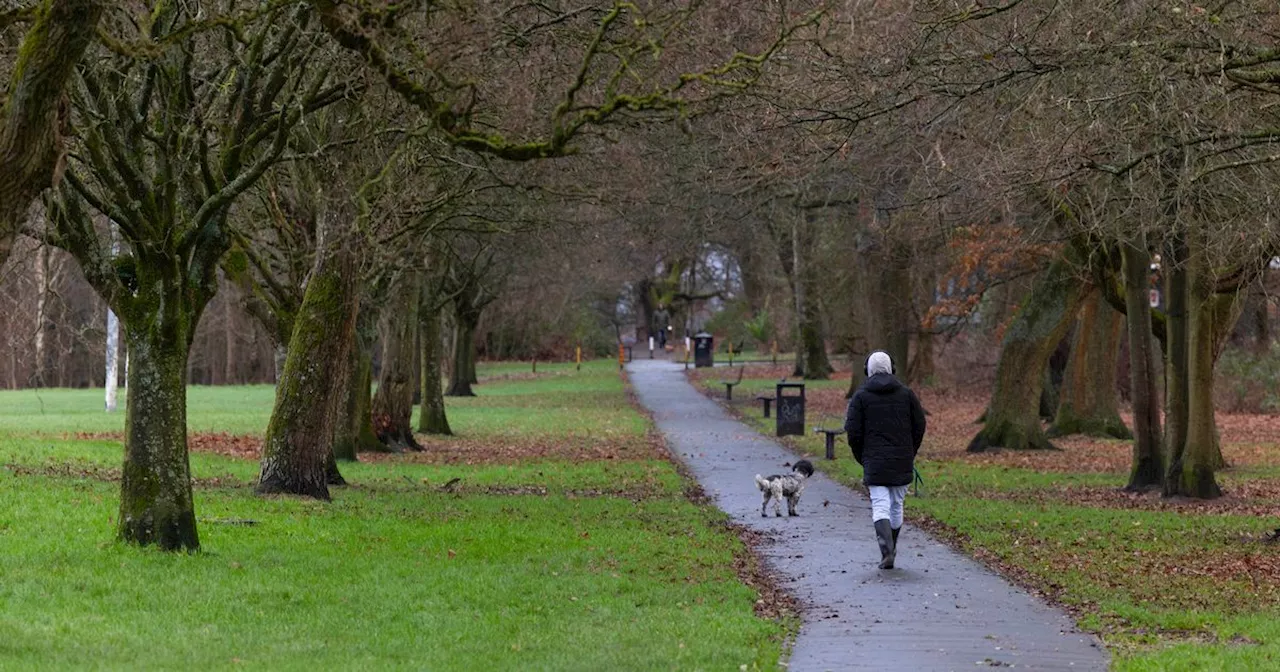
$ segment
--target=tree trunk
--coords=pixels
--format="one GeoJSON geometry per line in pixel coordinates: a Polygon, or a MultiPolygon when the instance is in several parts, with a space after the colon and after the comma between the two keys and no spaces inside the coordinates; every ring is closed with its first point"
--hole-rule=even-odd
{"type": "Polygon", "coordinates": [[[934,375],[934,347],[933,334],[922,329],[917,334],[915,351],[911,357],[908,368],[907,379],[910,383],[928,383],[934,375]]]}
{"type": "Polygon", "coordinates": [[[351,419],[355,428],[356,445],[358,452],[389,452],[388,448],[378,438],[372,422],[372,354],[366,350],[360,356],[357,372],[358,376],[354,389],[355,401],[355,414],[351,419]]]}
{"type": "Polygon", "coordinates": [[[804,318],[800,324],[801,347],[804,355],[803,376],[805,380],[827,380],[833,371],[825,347],[825,339],[819,303],[810,296],[805,302],[804,309],[804,318]]]}
{"type": "Polygon", "coordinates": [[[274,381],[277,385],[282,379],[288,355],[288,347],[283,344],[278,344],[273,347],[273,356],[272,360],[274,376],[274,381]]]}
{"type": "Polygon", "coordinates": [[[1134,435],[1133,458],[1129,480],[1125,490],[1137,491],[1164,484],[1164,461],[1161,449],[1161,423],[1158,405],[1154,345],[1151,329],[1151,312],[1148,295],[1148,271],[1150,264],[1150,256],[1142,240],[1137,246],[1125,244],[1122,248],[1127,332],[1129,348],[1130,395],[1134,417],[1134,435]]]}
{"type": "Polygon", "coordinates": [[[934,351],[934,334],[922,324],[920,316],[928,312],[928,307],[932,305],[937,281],[937,275],[933,263],[917,264],[913,259],[912,268],[915,300],[911,306],[912,326],[915,333],[915,348],[909,363],[907,376],[910,383],[928,382],[935,374],[934,351]]]}
{"type": "Polygon", "coordinates": [[[48,268],[49,254],[49,247],[42,245],[36,250],[35,259],[35,281],[37,288],[34,330],[34,371],[29,384],[36,389],[46,387],[44,378],[47,357],[46,348],[46,310],[50,285],[48,268]]]}
{"type": "Polygon", "coordinates": [[[1048,359],[1062,338],[1076,313],[1082,298],[1082,284],[1074,272],[1074,262],[1079,253],[1072,245],[1037,279],[1030,294],[1005,331],[992,398],[985,414],[985,425],[968,446],[968,452],[981,452],[991,448],[1028,449],[1053,449],[1041,426],[1039,404],[1048,359]]]}
{"type": "Polygon", "coordinates": [[[1166,251],[1164,263],[1166,269],[1166,319],[1167,347],[1165,353],[1165,461],[1170,470],[1165,477],[1166,494],[1170,494],[1169,481],[1174,475],[1172,466],[1176,463],[1181,464],[1183,451],[1186,445],[1189,418],[1188,355],[1189,330],[1188,311],[1188,257],[1185,243],[1180,236],[1176,236],[1166,251]]]}
{"type": "Polygon", "coordinates": [[[883,327],[879,343],[872,340],[869,344],[871,348],[884,350],[891,358],[900,375],[906,379],[907,374],[911,326],[913,291],[910,270],[910,251],[908,247],[886,241],[883,255],[877,255],[883,265],[877,275],[879,281],[871,286],[879,286],[873,303],[878,309],[878,319],[874,321],[883,327]]]}
{"type": "Polygon", "coordinates": [[[1214,477],[1216,466],[1216,437],[1212,393],[1214,363],[1212,337],[1215,315],[1212,288],[1205,268],[1197,268],[1190,271],[1188,299],[1189,317],[1188,321],[1187,402],[1188,407],[1185,443],[1171,462],[1165,494],[1210,499],[1223,494],[1214,477]]]}
{"type": "Polygon", "coordinates": [[[1187,328],[1186,398],[1187,406],[1185,444],[1173,444],[1164,491],[1166,496],[1181,495],[1205,499],[1215,498],[1223,494],[1215,479],[1215,471],[1225,466],[1215,420],[1213,387],[1215,364],[1241,311],[1242,304],[1240,293],[1220,294],[1215,292],[1216,279],[1203,260],[1194,256],[1187,277],[1187,328]]]}
{"type": "Polygon", "coordinates": [[[475,325],[460,317],[455,320],[455,336],[453,340],[453,364],[450,373],[450,381],[445,396],[464,397],[476,396],[472,388],[471,380],[474,376],[474,340],[475,325]]]}
{"type": "Polygon", "coordinates": [[[1265,282],[1265,270],[1251,295],[1255,298],[1250,313],[1250,320],[1255,339],[1254,344],[1255,351],[1261,354],[1269,353],[1271,346],[1271,335],[1269,312],[1269,299],[1265,282]]]}
{"type": "Polygon", "coordinates": [[[350,241],[342,236],[331,241],[319,240],[314,265],[297,315],[281,380],[277,386],[274,410],[266,432],[257,491],[262,494],[286,493],[330,500],[328,485],[344,483],[336,467],[334,442],[340,425],[345,419],[359,297],[355,259],[350,241]]]}
{"type": "Polygon", "coordinates": [[[336,460],[349,461],[357,461],[358,452],[361,452],[358,439],[361,425],[356,421],[359,402],[358,386],[363,383],[367,389],[371,384],[369,369],[363,368],[364,358],[359,349],[359,340],[357,336],[348,357],[348,365],[351,371],[346,388],[343,393],[344,401],[339,420],[334,430],[333,451],[336,460]]]}
{"type": "Polygon", "coordinates": [[[95,37],[97,25],[105,4],[97,0],[45,0],[37,5],[35,21],[25,35],[19,48],[0,114],[0,267],[8,260],[16,233],[31,203],[41,192],[57,183],[65,161],[64,135],[69,115],[66,88],[76,66],[95,37]]]}
{"type": "Polygon", "coordinates": [[[740,271],[743,288],[743,293],[752,316],[757,315],[761,310],[765,310],[768,302],[769,288],[767,269],[764,258],[760,251],[757,242],[748,239],[744,253],[744,263],[740,264],[740,271]]]}
{"type": "Polygon", "coordinates": [[[644,338],[652,337],[655,339],[655,350],[658,344],[658,336],[653,330],[655,308],[652,298],[653,280],[647,276],[637,281],[634,288],[634,293],[639,310],[639,326],[643,327],[644,338]]]}
{"type": "Polygon", "coordinates": [[[1124,320],[1120,314],[1112,309],[1100,292],[1094,290],[1084,302],[1073,339],[1053,424],[1049,431],[1049,437],[1076,434],[1123,439],[1129,439],[1133,436],[1120,418],[1116,394],[1117,357],[1124,320]]]}
{"type": "Polygon", "coordinates": [[[224,358],[222,376],[223,384],[231,385],[237,383],[236,368],[237,359],[235,346],[236,342],[234,325],[235,315],[231,301],[227,298],[223,302],[224,316],[223,334],[224,340],[224,358]]]}
{"type": "Polygon", "coordinates": [[[1068,363],[1071,353],[1074,334],[1072,328],[1074,324],[1074,319],[1068,326],[1067,332],[1052,352],[1048,361],[1048,365],[1045,369],[1040,401],[1040,412],[1041,418],[1047,421],[1052,421],[1056,414],[1059,403],[1061,390],[1066,373],[1068,363]]]}
{"type": "Polygon", "coordinates": [[[377,389],[372,402],[372,415],[374,428],[380,441],[395,451],[422,449],[413,436],[412,419],[414,389],[415,339],[418,321],[421,288],[421,277],[417,272],[403,271],[392,290],[391,299],[384,310],[380,327],[383,349],[377,389]]]}
{"type": "Polygon", "coordinates": [[[376,327],[374,310],[364,296],[359,304],[356,322],[354,347],[350,354],[352,371],[345,394],[346,400],[344,416],[335,430],[334,451],[337,460],[355,461],[359,452],[388,452],[387,448],[379,441],[373,429],[370,411],[372,392],[372,350],[376,327]]]}
{"type": "Polygon", "coordinates": [[[447,419],[442,386],[442,373],[441,326],[440,311],[430,306],[425,306],[421,318],[420,340],[421,344],[421,405],[418,430],[422,433],[433,435],[453,435],[447,419]]]}
{"type": "MultiPolygon", "coordinates": [[[[105,381],[104,407],[107,413],[114,413],[117,409],[117,401],[119,378],[120,346],[120,336],[119,319],[113,310],[108,306],[106,324],[105,381]]],[[[117,227],[112,223],[109,228],[111,244],[110,252],[113,259],[118,256],[120,251],[117,227]]]]}
{"type": "Polygon", "coordinates": [[[827,380],[833,370],[826,352],[820,304],[810,291],[816,284],[815,273],[812,269],[808,257],[812,248],[812,225],[802,215],[796,219],[792,229],[792,257],[791,270],[794,277],[792,285],[797,319],[798,335],[796,368],[794,374],[808,380],[827,380]]]}
{"type": "Polygon", "coordinates": [[[476,395],[471,387],[476,378],[474,335],[479,322],[481,309],[477,305],[476,297],[472,291],[468,290],[456,294],[454,301],[454,331],[452,361],[449,385],[445,395],[459,397],[476,395]]]}
{"type": "Polygon", "coordinates": [[[105,356],[105,388],[104,403],[106,412],[115,412],[117,408],[117,399],[119,376],[119,326],[117,316],[108,307],[107,314],[106,351],[105,356]]]}
{"type": "Polygon", "coordinates": [[[135,316],[126,323],[125,332],[132,360],[127,373],[129,393],[126,400],[125,455],[122,478],[118,536],[124,541],[144,546],[154,544],[165,550],[199,550],[199,542],[194,511],[187,442],[186,401],[187,361],[191,333],[198,318],[176,295],[181,291],[168,291],[157,311],[135,316]]]}

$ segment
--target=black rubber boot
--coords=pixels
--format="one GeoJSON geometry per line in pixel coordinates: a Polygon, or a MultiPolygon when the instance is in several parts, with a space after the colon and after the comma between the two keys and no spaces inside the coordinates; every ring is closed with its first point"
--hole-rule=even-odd
{"type": "Polygon", "coordinates": [[[895,541],[890,521],[882,519],[874,522],[878,542],[882,556],[882,560],[878,567],[881,569],[893,569],[895,557],[895,541]]]}
{"type": "Polygon", "coordinates": [[[896,553],[896,546],[899,534],[901,528],[897,528],[892,530],[892,538],[894,543],[895,555],[896,553]]]}

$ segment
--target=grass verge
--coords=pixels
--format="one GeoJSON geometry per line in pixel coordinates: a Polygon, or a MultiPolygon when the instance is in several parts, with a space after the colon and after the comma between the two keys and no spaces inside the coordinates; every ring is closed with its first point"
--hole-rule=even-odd
{"type": "MultiPolygon", "coordinates": [[[[342,466],[351,487],[336,489],[333,503],[252,495],[257,465],[250,455],[209,451],[191,455],[203,552],[188,557],[122,546],[111,539],[118,500],[119,443],[109,437],[77,438],[75,432],[118,432],[118,416],[100,418],[93,395],[74,391],[43,391],[46,414],[40,423],[0,402],[0,545],[5,551],[0,578],[0,668],[201,668],[522,669],[773,669],[782,655],[786,623],[760,611],[761,594],[747,548],[719,512],[685,495],[689,485],[654,442],[645,418],[629,405],[617,370],[607,364],[584,365],[582,372],[550,371],[533,380],[494,380],[479,386],[480,397],[458,405],[466,440],[478,451],[497,450],[507,457],[474,464],[392,457],[342,466]],[[614,458],[565,459],[565,455],[520,452],[507,445],[574,443],[589,439],[608,447],[614,458]]],[[[261,388],[192,390],[192,427],[238,436],[262,431],[261,388]]]]}

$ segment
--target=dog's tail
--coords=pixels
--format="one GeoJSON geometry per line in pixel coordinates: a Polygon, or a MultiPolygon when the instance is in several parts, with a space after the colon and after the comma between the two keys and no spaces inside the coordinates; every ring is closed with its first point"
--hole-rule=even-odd
{"type": "Polygon", "coordinates": [[[763,478],[759,473],[755,477],[755,481],[758,487],[761,491],[765,491],[769,488],[769,484],[767,480],[763,478]]]}

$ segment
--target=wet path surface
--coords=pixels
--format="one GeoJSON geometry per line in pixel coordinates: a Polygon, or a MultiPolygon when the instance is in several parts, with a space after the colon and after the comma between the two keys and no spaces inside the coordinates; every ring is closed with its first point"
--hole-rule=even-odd
{"type": "MultiPolygon", "coordinates": [[[[652,411],[673,452],[685,462],[717,505],[739,522],[763,533],[772,540],[761,549],[770,565],[789,582],[787,588],[804,603],[803,624],[788,665],[790,670],[969,670],[997,667],[1036,670],[1106,670],[1108,657],[1092,635],[1078,633],[1069,617],[1014,586],[972,560],[931,539],[911,525],[911,499],[907,500],[907,521],[899,541],[896,570],[877,570],[879,558],[866,497],[817,473],[809,482],[794,517],[760,517],[761,496],[752,477],[786,472],[794,454],[735,419],[688,384],[681,365],[658,360],[636,360],[627,367],[640,402],[652,411]]],[[[838,459],[850,459],[845,446],[838,459]]]]}

